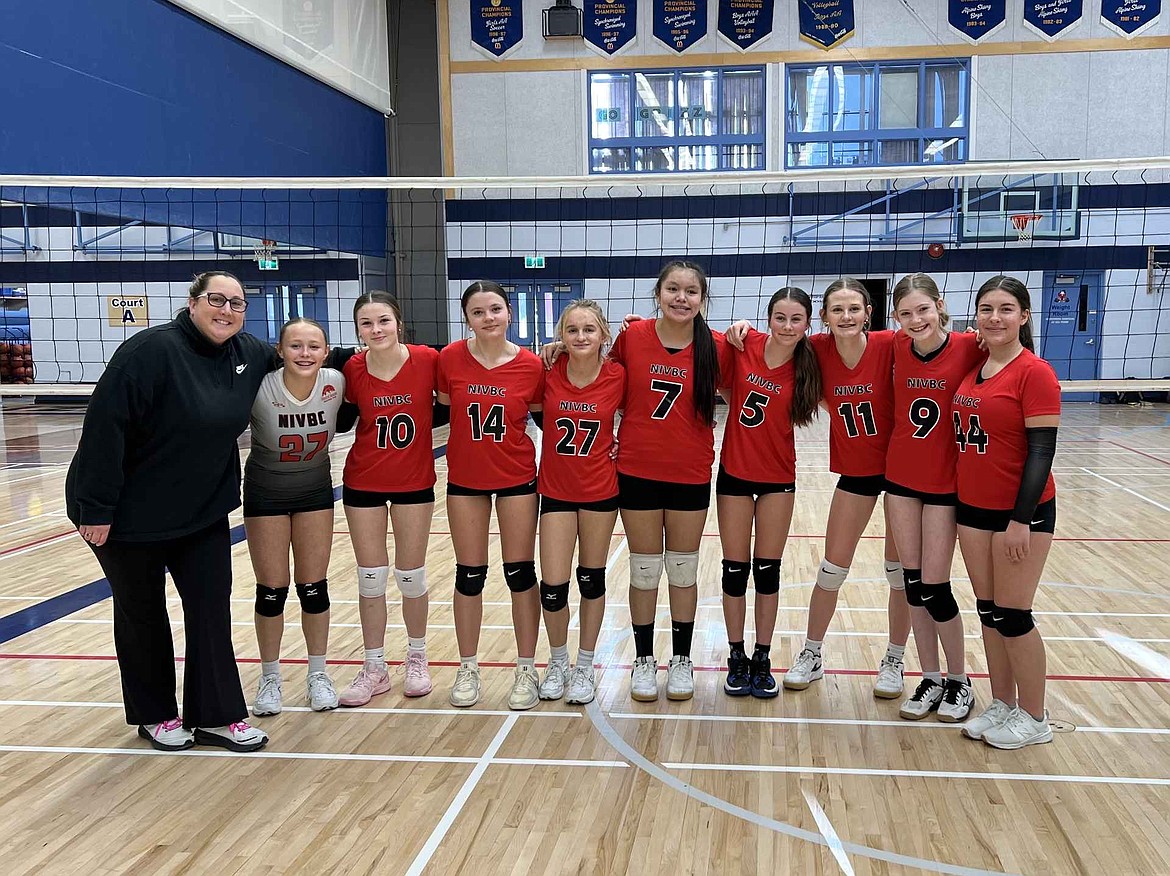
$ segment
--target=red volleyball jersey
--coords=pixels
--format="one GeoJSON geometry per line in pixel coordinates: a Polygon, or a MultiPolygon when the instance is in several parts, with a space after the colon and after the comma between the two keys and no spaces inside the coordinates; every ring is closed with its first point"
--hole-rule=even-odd
{"type": "Polygon", "coordinates": [[[542,496],[572,502],[599,502],[617,496],[617,464],[610,456],[614,443],[615,416],[624,404],[626,375],[622,365],[607,359],[593,382],[582,388],[575,387],[567,375],[568,355],[562,355],[545,377],[543,400],[544,431],[539,472],[539,491],[542,496]]]}
{"type": "MultiPolygon", "coordinates": [[[[714,458],[713,429],[694,414],[693,355],[691,345],[673,354],[664,347],[655,330],[656,319],[645,319],[633,323],[616,338],[611,355],[625,367],[627,377],[625,410],[619,430],[618,471],[635,477],[684,484],[710,483],[714,458]]],[[[722,335],[711,331],[718,350],[721,373],[730,373],[731,363],[727,353],[728,347],[722,335]]]]}
{"type": "Polygon", "coordinates": [[[890,331],[868,332],[866,348],[859,362],[850,370],[842,360],[830,333],[813,334],[810,338],[821,370],[823,399],[830,415],[830,470],[837,474],[855,477],[879,476],[885,473],[886,454],[893,429],[893,389],[892,384],[894,333],[890,331]]]}
{"type": "Polygon", "coordinates": [[[952,401],[959,384],[968,373],[987,357],[978,347],[975,333],[950,333],[942,347],[925,362],[913,352],[911,337],[903,333],[895,334],[894,375],[894,426],[886,460],[886,479],[892,483],[924,493],[944,494],[956,492],[957,449],[952,422],[952,401]]]}
{"type": "Polygon", "coordinates": [[[436,479],[432,441],[433,409],[439,354],[429,346],[406,344],[409,357],[391,381],[384,381],[370,374],[367,367],[365,351],[352,355],[342,368],[346,379],[346,400],[358,406],[359,414],[354,443],[347,454],[342,481],[351,488],[373,492],[410,492],[434,487],[436,479]]]}
{"type": "MultiPolygon", "coordinates": [[[[961,382],[953,398],[953,431],[958,449],[958,499],[965,504],[992,510],[1010,510],[1014,508],[1027,454],[1026,418],[1060,414],[1061,407],[1059,383],[1051,365],[1026,349],[1000,371],[981,383],[977,381],[980,369],[973,370],[961,382]]],[[[1055,482],[1050,473],[1040,503],[1055,497],[1055,482]]]]}
{"type": "Polygon", "coordinates": [[[744,350],[734,352],[729,374],[730,406],[722,444],[721,462],[727,473],[742,480],[764,483],[794,483],[796,458],[791,409],[794,386],[795,368],[792,360],[776,368],[769,368],[764,358],[768,334],[750,330],[744,342],[744,350]]]}
{"type": "Polygon", "coordinates": [[[529,350],[521,349],[510,362],[488,370],[474,358],[465,339],[447,345],[439,354],[438,389],[451,397],[451,419],[447,453],[449,482],[471,489],[492,490],[525,484],[536,478],[535,444],[526,433],[529,406],[542,402],[544,368],[539,358],[529,350]]]}

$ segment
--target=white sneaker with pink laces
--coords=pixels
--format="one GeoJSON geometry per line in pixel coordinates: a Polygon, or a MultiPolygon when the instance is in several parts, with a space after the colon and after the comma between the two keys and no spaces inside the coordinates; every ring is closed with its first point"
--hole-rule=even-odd
{"type": "Polygon", "coordinates": [[[139,725],[137,734],[142,738],[148,740],[155,749],[162,751],[178,751],[190,748],[195,745],[194,734],[189,730],[184,728],[180,716],[157,724],[139,725]]]}
{"type": "Polygon", "coordinates": [[[420,697],[425,696],[432,692],[433,686],[425,652],[408,649],[405,664],[405,673],[404,694],[408,697],[420,697]]]}
{"type": "Polygon", "coordinates": [[[267,733],[240,720],[223,727],[195,728],[194,739],[195,744],[215,746],[238,752],[252,752],[264,747],[270,741],[267,733]]]}

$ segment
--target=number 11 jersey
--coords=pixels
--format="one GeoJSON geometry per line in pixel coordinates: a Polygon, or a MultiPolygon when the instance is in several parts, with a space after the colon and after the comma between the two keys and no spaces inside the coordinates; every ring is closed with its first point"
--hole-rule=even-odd
{"type": "Polygon", "coordinates": [[[890,331],[868,332],[866,347],[859,361],[851,369],[843,362],[831,333],[812,334],[809,339],[816,354],[821,371],[823,400],[830,416],[830,472],[852,477],[884,476],[887,451],[893,429],[893,379],[894,333],[890,331]]]}

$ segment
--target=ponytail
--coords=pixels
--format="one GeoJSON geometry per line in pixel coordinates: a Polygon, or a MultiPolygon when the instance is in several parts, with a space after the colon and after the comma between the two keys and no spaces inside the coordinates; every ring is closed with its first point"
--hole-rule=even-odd
{"type": "Polygon", "coordinates": [[[810,424],[818,414],[822,393],[821,375],[818,362],[810,341],[805,336],[797,343],[793,355],[793,362],[795,382],[790,413],[790,418],[794,426],[804,426],[810,424]]]}
{"type": "Polygon", "coordinates": [[[696,415],[705,425],[714,426],[715,396],[720,375],[717,346],[710,329],[702,315],[698,313],[694,317],[692,347],[694,406],[696,415]]]}

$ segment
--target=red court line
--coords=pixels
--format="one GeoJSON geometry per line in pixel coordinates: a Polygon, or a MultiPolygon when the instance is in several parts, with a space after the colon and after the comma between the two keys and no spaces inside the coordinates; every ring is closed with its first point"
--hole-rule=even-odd
{"type": "MultiPolygon", "coordinates": [[[[1112,543],[1161,544],[1170,543],[1170,538],[1134,538],[1112,537],[1057,537],[1052,540],[1059,542],[1086,543],[1095,542],[1112,543]]],[[[788,539],[804,539],[823,540],[825,536],[821,534],[789,534],[788,539]]],[[[864,535],[860,537],[865,540],[885,540],[883,535],[864,535]]],[[[449,531],[431,530],[429,535],[450,535],[449,531]]],[[[333,530],[333,535],[349,535],[349,530],[333,530]]],[[[718,533],[704,533],[702,538],[719,538],[718,533]]],[[[626,533],[622,531],[615,530],[613,537],[624,537],[626,533]]],[[[490,531],[489,535],[499,535],[499,531],[490,531]]]]}
{"type": "MultiPolygon", "coordinates": [[[[1121,676],[1097,675],[1067,675],[1057,674],[1046,676],[1049,681],[1141,683],[1170,684],[1170,677],[1121,676]]],[[[0,653],[0,660],[41,660],[116,661],[116,655],[24,654],[0,653]]],[[[877,670],[861,669],[826,669],[824,674],[848,676],[877,676],[877,670]]],[[[480,668],[515,668],[515,662],[479,661],[480,668]]],[[[725,666],[694,665],[693,670],[703,672],[726,672],[725,666]]],[[[346,666],[359,666],[363,664],[363,660],[328,660],[329,665],[346,666]]],[[[460,661],[429,661],[430,666],[448,668],[459,667],[460,661]]],[[[286,665],[307,665],[307,659],[290,658],[279,661],[286,665]]],[[[259,658],[237,658],[237,664],[258,664],[262,662],[259,658]]],[[[632,669],[632,664],[614,663],[601,668],[632,669]]],[[[969,677],[983,679],[990,677],[985,673],[969,673],[969,677]]],[[[403,666],[403,661],[386,660],[388,666],[403,666]]],[[[775,667],[772,674],[779,674],[787,671],[787,667],[775,667]]],[[[921,672],[905,672],[906,677],[921,676],[921,672]]],[[[185,662],[185,657],[176,655],[175,662],[185,662]]],[[[663,664],[657,668],[665,672],[667,665],[663,664]]],[[[537,663],[540,668],[548,665],[537,663]]]]}
{"type": "Polygon", "coordinates": [[[1150,454],[1140,450],[1133,448],[1112,440],[1106,442],[1128,451],[1161,463],[1170,466],[1170,461],[1150,454]]]}
{"type": "Polygon", "coordinates": [[[27,548],[36,546],[73,533],[77,531],[74,527],[69,530],[63,531],[49,536],[45,536],[35,540],[0,551],[0,556],[4,556],[10,553],[16,552],[27,548]]]}

